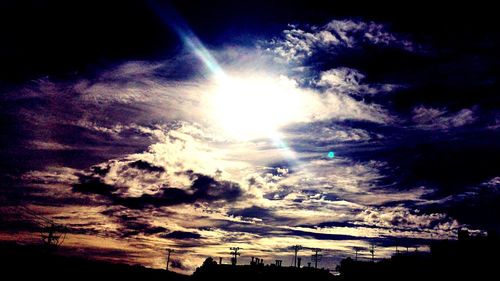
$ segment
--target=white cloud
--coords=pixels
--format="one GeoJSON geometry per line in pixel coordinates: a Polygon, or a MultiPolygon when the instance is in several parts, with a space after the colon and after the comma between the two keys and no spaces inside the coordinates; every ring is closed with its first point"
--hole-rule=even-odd
{"type": "Polygon", "coordinates": [[[286,139],[290,142],[299,144],[302,142],[335,142],[339,143],[368,141],[374,139],[379,139],[384,137],[377,134],[373,134],[365,130],[357,128],[340,127],[319,123],[317,124],[310,124],[306,127],[299,130],[295,130],[286,134],[286,139]]]}
{"type": "Polygon", "coordinates": [[[332,53],[336,52],[340,48],[357,48],[360,44],[364,43],[376,45],[391,46],[403,49],[408,51],[412,51],[416,48],[411,42],[405,39],[398,38],[398,36],[388,31],[383,25],[372,22],[366,22],[350,20],[334,20],[322,26],[307,26],[301,27],[291,24],[289,29],[283,31],[282,38],[271,40],[267,49],[288,61],[295,61],[307,58],[320,51],[332,53]]]}
{"type": "Polygon", "coordinates": [[[78,178],[75,174],[76,174],[77,170],[71,168],[65,167],[51,166],[42,171],[31,171],[23,175],[21,179],[29,183],[37,183],[50,185],[53,184],[64,184],[69,185],[73,184],[77,182],[78,178]]]}
{"type": "Polygon", "coordinates": [[[369,208],[360,213],[359,216],[362,220],[363,223],[379,227],[384,227],[394,229],[406,229],[429,230],[439,230],[441,234],[448,235],[454,231],[456,231],[460,225],[456,220],[449,218],[446,214],[438,213],[424,214],[419,212],[419,210],[413,210],[403,207],[382,207],[378,208],[369,208]]]}
{"type": "Polygon", "coordinates": [[[500,189],[500,177],[495,177],[485,183],[482,184],[491,188],[495,188],[500,189]]]}
{"type": "MultiPolygon", "coordinates": [[[[203,78],[186,81],[170,81],[156,75],[159,70],[157,66],[151,69],[147,63],[143,68],[138,61],[131,65],[124,65],[103,74],[97,81],[81,80],[72,88],[79,93],[77,102],[81,105],[88,104],[97,111],[95,115],[86,114],[78,123],[83,124],[92,124],[96,129],[104,126],[95,123],[106,108],[112,107],[116,109],[122,107],[134,115],[123,115],[123,121],[134,118],[128,121],[139,124],[155,120],[167,122],[178,120],[209,126],[214,130],[220,129],[221,125],[216,116],[224,116],[224,119],[252,120],[252,117],[226,116],[230,114],[243,114],[260,111],[273,106],[278,100],[262,97],[262,99],[246,103],[247,107],[251,106],[256,107],[242,110],[227,107],[235,105],[212,106],[220,95],[218,82],[210,78],[203,78]],[[220,110],[229,110],[226,115],[220,110]],[[128,72],[127,67],[133,69],[128,72]]],[[[327,89],[319,90],[299,86],[295,80],[279,73],[251,72],[241,69],[227,75],[234,77],[243,88],[260,83],[264,85],[282,85],[269,91],[276,94],[276,99],[289,103],[293,100],[299,101],[291,117],[280,121],[279,125],[287,125],[291,123],[318,121],[332,119],[343,120],[347,119],[364,120],[380,123],[390,122],[394,117],[388,115],[387,111],[379,105],[354,99],[349,93],[361,93],[373,94],[382,90],[387,91],[393,86],[370,86],[357,84],[361,75],[354,70],[341,69],[325,72],[321,84],[328,84],[327,89]],[[334,76],[338,78],[338,84],[332,85],[334,76]],[[276,90],[284,92],[277,94],[276,90]]],[[[237,84],[232,89],[231,95],[239,95],[237,84]]],[[[235,68],[231,64],[228,69],[235,68]]],[[[288,104],[285,108],[292,106],[288,104]]],[[[129,125],[125,123],[120,126],[129,125]]]]}
{"type": "Polygon", "coordinates": [[[332,91],[352,95],[372,95],[380,93],[386,93],[392,91],[397,88],[400,88],[401,86],[390,84],[364,84],[362,80],[366,77],[357,70],[345,67],[341,67],[339,68],[331,69],[320,73],[319,81],[317,83],[318,86],[326,87],[332,91]]]}
{"type": "Polygon", "coordinates": [[[463,126],[471,124],[475,122],[476,120],[475,112],[470,109],[463,109],[455,113],[450,113],[443,109],[426,107],[422,106],[418,106],[413,109],[412,121],[417,124],[418,127],[422,129],[433,130],[445,130],[449,129],[463,126]]]}

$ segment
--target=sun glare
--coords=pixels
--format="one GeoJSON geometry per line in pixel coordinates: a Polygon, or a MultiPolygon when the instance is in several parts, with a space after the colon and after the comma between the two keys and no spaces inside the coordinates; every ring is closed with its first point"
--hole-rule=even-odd
{"type": "Polygon", "coordinates": [[[282,77],[250,76],[238,76],[236,77],[227,77],[217,82],[217,84],[211,96],[212,113],[218,126],[225,131],[225,133],[232,137],[244,140],[274,136],[279,128],[293,122],[300,121],[302,117],[301,104],[301,95],[295,81],[282,77]]]}

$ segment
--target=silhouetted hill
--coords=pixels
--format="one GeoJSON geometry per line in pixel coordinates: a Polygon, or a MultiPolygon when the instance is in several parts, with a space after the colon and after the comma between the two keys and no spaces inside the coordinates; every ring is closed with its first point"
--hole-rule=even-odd
{"type": "Polygon", "coordinates": [[[43,248],[39,246],[25,246],[12,243],[0,243],[0,279],[5,280],[29,280],[32,278],[43,280],[82,280],[86,279],[90,280],[101,279],[104,277],[108,277],[114,280],[164,280],[181,281],[188,280],[189,276],[179,274],[160,269],[153,269],[140,266],[134,266],[122,264],[117,264],[99,261],[93,261],[75,257],[67,257],[49,253],[43,248]]]}

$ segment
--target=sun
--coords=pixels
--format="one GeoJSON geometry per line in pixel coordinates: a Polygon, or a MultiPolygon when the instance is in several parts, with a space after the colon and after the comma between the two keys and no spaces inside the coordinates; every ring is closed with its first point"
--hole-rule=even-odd
{"type": "Polygon", "coordinates": [[[285,77],[278,77],[258,75],[229,76],[217,81],[210,99],[211,109],[211,114],[215,121],[215,125],[221,129],[229,136],[238,139],[246,140],[274,136],[280,128],[293,122],[297,122],[302,119],[301,100],[301,94],[296,82],[285,77]]]}

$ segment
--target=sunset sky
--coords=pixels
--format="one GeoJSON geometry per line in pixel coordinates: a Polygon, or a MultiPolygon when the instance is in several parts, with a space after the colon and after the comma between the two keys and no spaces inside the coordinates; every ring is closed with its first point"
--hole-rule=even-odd
{"type": "MultiPolygon", "coordinates": [[[[436,10],[423,4],[397,7],[350,5],[337,1],[277,1],[270,4],[263,1],[217,1],[206,4],[155,0],[147,1],[19,1],[5,1],[0,4],[0,92],[0,240],[38,244],[43,220],[27,213],[26,209],[69,228],[60,252],[88,258],[165,268],[165,248],[174,248],[172,269],[190,274],[208,255],[229,263],[229,247],[242,247],[240,263],[247,263],[252,256],[263,258],[266,263],[283,258],[283,266],[292,263],[292,245],[323,249],[324,257],[319,266],[333,268],[342,258],[354,256],[354,248],[361,248],[360,257],[369,259],[368,247],[375,246],[375,258],[389,257],[397,246],[424,251],[432,240],[454,239],[462,226],[477,234],[500,229],[500,97],[498,84],[500,57],[500,35],[491,9],[463,7],[436,10]]],[[[311,250],[302,249],[303,264],[310,262],[311,250]]]]}

